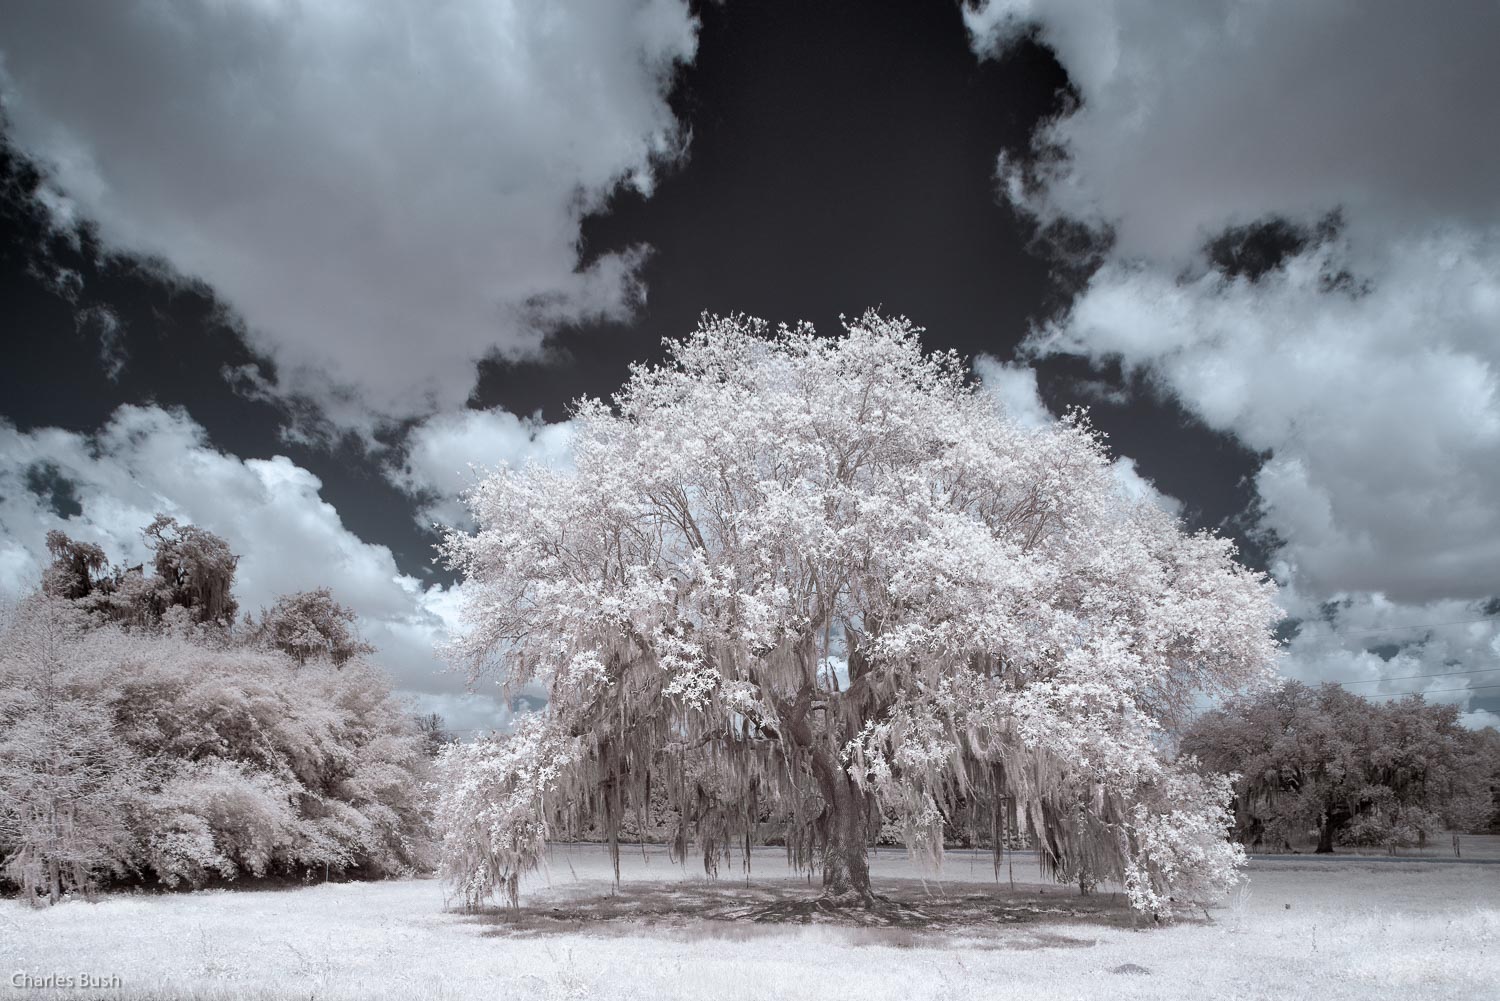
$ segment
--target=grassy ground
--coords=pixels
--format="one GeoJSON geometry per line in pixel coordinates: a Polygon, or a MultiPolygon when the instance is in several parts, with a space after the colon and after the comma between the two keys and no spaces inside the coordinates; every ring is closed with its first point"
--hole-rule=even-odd
{"type": "Polygon", "coordinates": [[[607,861],[596,846],[569,846],[555,851],[549,875],[524,888],[522,909],[469,915],[446,910],[443,887],[431,880],[316,886],[301,889],[122,896],[31,912],[13,901],[0,902],[0,975],[120,978],[119,989],[5,988],[15,998],[479,998],[886,999],[1061,998],[1399,998],[1495,998],[1500,990],[1500,866],[1300,859],[1252,864],[1249,884],[1221,905],[1166,927],[1141,922],[1110,892],[1080,898],[1076,890],[1040,882],[1034,869],[1017,863],[1013,890],[1006,870],[997,887],[988,858],[952,856],[939,879],[884,850],[872,865],[879,889],[907,904],[889,925],[839,924],[805,905],[814,888],[787,870],[776,850],[757,851],[748,883],[738,862],[709,882],[699,866],[675,867],[657,850],[625,854],[621,890],[613,894],[607,861]]]}

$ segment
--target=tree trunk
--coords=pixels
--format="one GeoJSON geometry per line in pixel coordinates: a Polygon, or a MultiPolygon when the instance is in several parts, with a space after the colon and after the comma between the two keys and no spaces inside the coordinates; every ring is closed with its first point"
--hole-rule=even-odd
{"type": "Polygon", "coordinates": [[[824,853],[823,892],[826,897],[853,902],[868,902],[873,899],[870,884],[863,803],[860,795],[858,804],[836,805],[829,820],[827,840],[824,853]]]}
{"type": "MultiPolygon", "coordinates": [[[[841,906],[873,906],[881,901],[871,891],[867,852],[867,821],[870,796],[856,784],[838,758],[834,747],[842,747],[846,740],[831,741],[815,736],[807,720],[814,692],[810,685],[799,692],[796,701],[778,705],[789,742],[807,750],[812,774],[824,802],[824,812],[817,825],[824,839],[823,903],[841,906]]],[[[810,645],[804,652],[804,660],[811,665],[812,653],[810,645]]],[[[809,667],[809,678],[815,676],[809,667]]]]}
{"type": "Polygon", "coordinates": [[[1332,854],[1334,850],[1333,842],[1335,827],[1331,816],[1325,815],[1320,826],[1319,841],[1315,854],[1332,854]]]}
{"type": "Polygon", "coordinates": [[[815,769],[825,801],[824,830],[826,841],[824,851],[823,898],[839,903],[868,904],[876,901],[870,885],[867,839],[867,796],[829,756],[819,755],[815,769]]]}

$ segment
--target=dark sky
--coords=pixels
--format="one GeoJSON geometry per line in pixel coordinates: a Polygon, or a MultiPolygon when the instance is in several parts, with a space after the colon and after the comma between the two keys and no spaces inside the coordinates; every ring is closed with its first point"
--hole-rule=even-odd
{"type": "MultiPolygon", "coordinates": [[[[838,318],[872,307],[907,316],[927,328],[931,347],[1010,359],[1032,323],[1066,305],[1070,283],[1035,238],[1034,226],[999,201],[994,162],[1000,150],[1025,155],[1036,124],[1063,111],[1070,99],[1067,75],[1045,47],[1025,43],[999,62],[975,60],[956,5],[850,1],[705,5],[698,59],[683,74],[671,105],[692,130],[691,158],[647,199],[628,191],[582,227],[585,256],[645,242],[655,249],[644,270],[648,301],[633,322],[562,329],[549,339],[550,364],[483,364],[474,402],[559,419],[577,394],[606,395],[621,383],[629,361],[656,358],[661,339],[691,330],[701,312],[742,312],[778,321],[808,320],[824,331],[838,331],[838,318]]],[[[1110,406],[1076,390],[1075,378],[1121,382],[1117,366],[1098,371],[1063,358],[1042,364],[1039,385],[1050,408],[1091,405],[1098,422],[1164,491],[1185,501],[1194,525],[1225,526],[1251,499],[1243,483],[1255,457],[1148,391],[1133,393],[1128,406],[1110,406]]]]}
{"type": "MultiPolygon", "coordinates": [[[[909,316],[927,328],[930,346],[1010,359],[1032,321],[1066,302],[1053,262],[1033,242],[1033,226],[998,201],[993,169],[998,150],[1024,152],[1037,122],[1064,109],[1068,77],[1046,49],[1029,43],[999,62],[974,58],[956,5],[854,2],[705,5],[697,60],[680,74],[669,103],[692,136],[687,161],[668,172],[649,199],[627,188],[582,227],[584,264],[601,252],[647,243],[646,304],[631,320],[565,327],[549,336],[540,362],[484,362],[470,404],[559,420],[579,395],[608,395],[621,384],[631,361],[658,358],[661,339],[691,331],[700,312],[744,312],[778,321],[811,320],[823,331],[837,331],[839,316],[872,307],[909,316]]],[[[253,361],[271,373],[275,364],[245,346],[242,321],[207,286],[162,273],[171,267],[46,236],[46,220],[24,196],[36,181],[16,152],[6,157],[5,337],[22,359],[0,373],[5,416],[23,430],[46,425],[92,432],[122,402],[183,406],[221,449],[246,458],[285,454],[323,479],[326,496],[357,535],[391,545],[404,571],[421,572],[431,544],[413,526],[411,499],[390,486],[363,448],[348,440],[333,449],[286,443],[279,435],[284,409],[237,393],[221,372],[253,361]],[[101,304],[117,315],[126,363],[113,380],[99,361],[98,331],[77,317],[101,304]],[[83,274],[81,301],[71,302],[39,278],[33,259],[44,242],[55,262],[83,274]]],[[[1045,362],[1040,386],[1050,407],[1089,403],[1121,449],[1167,492],[1186,501],[1194,521],[1221,525],[1244,506],[1248,454],[1145,392],[1127,406],[1102,405],[1072,389],[1072,377],[1100,377],[1075,361],[1045,362]]]]}
{"type": "MultiPolygon", "coordinates": [[[[1497,665],[1485,635],[1373,647],[1413,626],[1449,621],[1500,593],[1500,578],[1481,557],[1500,519],[1492,492],[1462,472],[1497,456],[1464,432],[1390,445],[1494,366],[1488,315],[1444,316],[1441,327],[1386,330],[1412,297],[1466,272],[1422,273],[1434,218],[1460,234],[1458,258],[1482,283],[1498,261],[1482,167],[1495,158],[1474,92],[1486,73],[1463,28],[1413,26],[1395,5],[1347,25],[1324,13],[1266,12],[1240,26],[1246,43],[1220,51],[1203,40],[1228,36],[1205,9],[1167,27],[1139,12],[1057,14],[1007,46],[970,35],[957,2],[759,0],[698,5],[695,49],[611,9],[558,17],[565,39],[535,36],[517,93],[482,107],[490,76],[463,77],[461,54],[408,74],[377,60],[367,96],[340,88],[351,117],[324,121],[304,92],[297,47],[244,12],[201,12],[169,32],[130,3],[90,16],[91,35],[38,8],[0,14],[0,49],[21,103],[8,101],[0,228],[1,415],[33,446],[47,427],[94,436],[123,403],[182,408],[214,448],[243,461],[284,456],[322,481],[318,495],[357,542],[387,547],[402,575],[445,582],[417,516],[424,505],[393,476],[423,420],[469,408],[561,421],[571,400],[615,391],[632,362],[659,358],[661,339],[690,332],[701,312],[740,312],[837,331],[838,316],[876,307],[924,325],[928,347],[1011,361],[1036,326],[1057,320],[1072,346],[1025,355],[1049,411],[1086,404],[1116,451],[1181,508],[1185,523],[1232,534],[1253,567],[1271,569],[1279,545],[1297,589],[1289,616],[1327,618],[1332,632],[1307,651],[1304,674],[1383,674],[1392,651],[1421,649],[1421,669],[1497,665]],[[1450,145],[1477,167],[1458,169],[1382,147],[1388,132],[1343,91],[1395,51],[1409,53],[1407,100],[1452,108],[1450,145]],[[415,384],[460,329],[450,404],[384,406],[362,430],[336,411],[368,386],[394,400],[406,364],[415,384]],[[1077,184],[1015,204],[1004,197],[996,160],[1033,164],[1038,140],[1061,150],[1077,184]],[[558,304],[589,299],[584,279],[640,247],[642,303],[631,313],[558,304]],[[610,130],[661,130],[663,117],[677,129],[686,155],[657,159],[649,194],[618,180],[636,148],[610,130]],[[500,301],[540,286],[517,312],[540,332],[491,334],[472,319],[494,306],[467,288],[495,273],[500,301]],[[636,31],[679,63],[661,95],[618,35],[636,31]],[[1078,190],[1112,210],[1119,241],[1072,220],[1078,190]],[[1348,65],[1319,68],[1297,38],[1348,38],[1348,65]],[[94,145],[95,159],[80,166],[47,128],[54,118],[94,145]],[[1469,512],[1415,524],[1372,502],[1387,494],[1416,509],[1469,512]],[[1422,380],[1426,343],[1460,358],[1459,368],[1422,380]],[[1380,391],[1395,409],[1367,404],[1361,386],[1398,372],[1420,373],[1380,391]],[[387,329],[362,342],[361,326],[403,309],[387,329]],[[1301,358],[1323,351],[1332,361],[1309,377],[1301,358]],[[171,260],[120,248],[159,241],[171,260]],[[331,390],[309,392],[299,379],[315,369],[331,390]],[[1277,91],[1258,104],[1241,77],[1277,91]],[[61,214],[51,184],[77,202],[61,214]],[[247,106],[243,78],[265,91],[247,106]],[[196,30],[200,45],[171,48],[196,30]],[[1088,61],[1118,49],[1115,65],[1088,61]]],[[[30,460],[20,481],[66,518],[79,506],[65,466],[30,460]]],[[[447,45],[436,19],[401,27],[447,45]]]]}

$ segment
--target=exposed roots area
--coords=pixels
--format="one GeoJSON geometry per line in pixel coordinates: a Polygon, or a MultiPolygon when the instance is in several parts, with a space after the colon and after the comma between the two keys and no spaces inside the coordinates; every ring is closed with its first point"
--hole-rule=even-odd
{"type": "Polygon", "coordinates": [[[871,891],[862,892],[851,889],[840,893],[825,892],[813,898],[779,900],[751,911],[747,916],[752,921],[778,923],[811,923],[818,920],[857,926],[922,928],[932,924],[932,917],[919,908],[871,891]]]}
{"type": "Polygon", "coordinates": [[[886,931],[915,942],[933,935],[1004,939],[1005,947],[1023,947],[1039,936],[1056,936],[1058,925],[1138,926],[1141,920],[1120,895],[1106,893],[1082,898],[1064,888],[977,889],[972,885],[946,884],[905,879],[881,881],[887,893],[822,894],[798,880],[774,881],[631,881],[615,891],[608,882],[586,881],[552,888],[517,908],[497,908],[478,914],[475,919],[493,927],[495,935],[524,936],[583,931],[604,935],[631,935],[643,932],[731,938],[755,937],[787,924],[813,924],[886,931]]]}

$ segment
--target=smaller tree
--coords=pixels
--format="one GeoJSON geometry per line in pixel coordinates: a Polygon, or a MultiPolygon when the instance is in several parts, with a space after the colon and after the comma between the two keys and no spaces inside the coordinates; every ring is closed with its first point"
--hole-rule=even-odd
{"type": "Polygon", "coordinates": [[[359,655],[373,650],[357,638],[352,615],[325,589],[284,597],[264,617],[265,636],[233,628],[230,587],[236,559],[218,536],[159,516],[147,531],[156,551],[152,574],[143,566],[109,572],[103,551],[55,532],[49,541],[55,558],[43,592],[13,607],[0,602],[0,881],[13,882],[32,898],[52,898],[117,878],[155,879],[166,885],[311,870],[378,875],[413,871],[429,865],[427,779],[432,766],[421,734],[386,679],[359,655]]]}
{"type": "Polygon", "coordinates": [[[281,596],[270,608],[262,611],[257,633],[264,643],[287,654],[301,664],[318,657],[325,657],[340,668],[352,658],[374,652],[374,647],[359,638],[356,628],[357,616],[353,610],[336,602],[328,587],[281,596]]]}
{"type": "Polygon", "coordinates": [[[1481,796],[1477,809],[1480,815],[1470,826],[1471,831],[1500,832],[1500,731],[1493,727],[1487,727],[1475,733],[1475,749],[1478,761],[1476,771],[1481,777],[1481,781],[1487,796],[1481,796]]]}
{"type": "Polygon", "coordinates": [[[1331,853],[1336,843],[1399,845],[1422,842],[1446,826],[1466,826],[1482,781],[1475,764],[1474,737],[1459,725],[1456,706],[1428,704],[1418,695],[1381,704],[1329,683],[1315,689],[1291,680],[1264,693],[1231,700],[1223,709],[1203,714],[1184,735],[1182,749],[1213,771],[1239,773],[1236,795],[1237,834],[1244,843],[1286,845],[1311,828],[1318,831],[1317,853],[1331,853]]]}
{"type": "Polygon", "coordinates": [[[230,550],[226,541],[213,533],[193,525],[183,525],[167,515],[159,514],[145,530],[147,542],[154,552],[153,561],[159,598],[158,615],[173,607],[187,608],[195,623],[232,623],[238,606],[232,594],[233,581],[238,559],[230,550]]]}
{"type": "Polygon", "coordinates": [[[54,560],[44,571],[42,585],[44,593],[63,599],[76,600],[88,596],[97,585],[96,577],[108,564],[103,548],[95,544],[75,541],[61,531],[53,529],[46,534],[46,545],[54,560]]]}
{"type": "Polygon", "coordinates": [[[436,758],[444,746],[453,741],[453,735],[447,730],[445,720],[439,713],[418,714],[415,718],[416,728],[426,754],[431,758],[436,758]]]}
{"type": "Polygon", "coordinates": [[[146,542],[153,551],[152,574],[148,576],[144,565],[111,568],[101,546],[77,541],[57,529],[48,533],[47,545],[54,559],[43,574],[42,589],[47,595],[76,602],[96,618],[126,626],[153,628],[166,622],[195,626],[231,626],[238,606],[231,592],[238,558],[222,537],[196,526],[179,524],[175,519],[160,513],[144,531],[146,542]]]}

